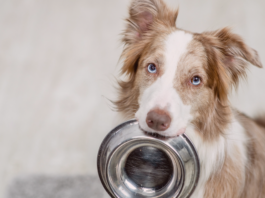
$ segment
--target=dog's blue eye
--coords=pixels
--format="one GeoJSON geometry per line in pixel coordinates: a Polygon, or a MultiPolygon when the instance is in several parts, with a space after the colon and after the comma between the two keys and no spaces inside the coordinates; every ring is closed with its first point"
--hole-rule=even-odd
{"type": "Polygon", "coordinates": [[[147,70],[148,68],[148,72],[151,73],[156,73],[157,71],[156,66],[153,64],[149,64],[147,70]]]}
{"type": "Polygon", "coordinates": [[[201,82],[201,78],[199,76],[195,76],[191,79],[191,83],[196,86],[198,86],[201,82]]]}

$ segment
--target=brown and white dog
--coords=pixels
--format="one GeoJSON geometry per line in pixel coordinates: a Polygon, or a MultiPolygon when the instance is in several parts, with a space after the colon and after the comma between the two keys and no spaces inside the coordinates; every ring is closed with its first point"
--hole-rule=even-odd
{"type": "Polygon", "coordinates": [[[118,110],[127,118],[136,118],[139,122],[140,127],[147,132],[153,132],[165,136],[176,136],[185,133],[193,142],[200,158],[201,168],[201,175],[196,189],[191,197],[196,198],[260,198],[265,197],[265,127],[265,122],[252,120],[246,116],[238,112],[231,107],[228,100],[228,94],[232,87],[237,85],[240,78],[245,76],[248,62],[258,67],[262,66],[257,52],[245,44],[241,38],[226,28],[215,31],[200,33],[194,33],[177,28],[175,24],[179,12],[169,9],[162,0],[133,0],[129,12],[129,16],[123,39],[125,46],[122,57],[125,61],[121,71],[128,76],[128,81],[120,81],[119,99],[115,104],[118,110]]]}

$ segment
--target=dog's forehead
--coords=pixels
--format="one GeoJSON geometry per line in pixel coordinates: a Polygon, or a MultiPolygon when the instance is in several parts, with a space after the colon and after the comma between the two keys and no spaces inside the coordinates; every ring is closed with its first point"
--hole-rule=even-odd
{"type": "Polygon", "coordinates": [[[195,39],[193,39],[189,44],[187,48],[186,53],[183,55],[181,61],[180,59],[179,68],[181,69],[185,68],[188,69],[196,67],[197,68],[204,68],[207,64],[207,55],[205,51],[203,44],[195,39]]]}
{"type": "Polygon", "coordinates": [[[170,71],[171,75],[176,74],[177,71],[184,71],[188,72],[192,69],[202,69],[205,67],[207,60],[207,55],[204,48],[203,44],[196,39],[192,33],[189,33],[181,30],[177,30],[173,32],[169,34],[168,34],[164,42],[164,50],[165,69],[170,71]]]}
{"type": "Polygon", "coordinates": [[[189,45],[191,44],[194,39],[193,40],[193,35],[180,30],[177,30],[167,35],[164,42],[164,71],[165,71],[162,77],[167,82],[169,82],[167,84],[173,83],[175,77],[174,77],[178,69],[179,63],[183,61],[182,60],[187,54],[189,49],[189,45]]]}
{"type": "Polygon", "coordinates": [[[191,33],[181,30],[176,30],[172,31],[164,32],[154,38],[150,44],[150,45],[145,48],[143,55],[141,60],[144,66],[150,62],[154,62],[158,64],[160,68],[162,76],[167,76],[164,78],[173,79],[176,74],[180,72],[188,73],[197,68],[201,70],[207,65],[207,56],[203,44],[191,33]]]}
{"type": "Polygon", "coordinates": [[[165,41],[165,48],[167,53],[171,53],[177,55],[186,51],[189,45],[193,40],[193,34],[186,32],[182,30],[176,30],[168,34],[167,35],[165,41]]]}

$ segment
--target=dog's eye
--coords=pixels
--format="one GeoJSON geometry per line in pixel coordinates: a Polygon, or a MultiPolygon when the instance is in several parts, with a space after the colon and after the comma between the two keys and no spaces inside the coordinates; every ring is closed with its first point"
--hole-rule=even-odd
{"type": "Polygon", "coordinates": [[[149,63],[147,70],[148,68],[148,72],[153,74],[157,72],[157,69],[155,65],[151,63],[150,65],[149,63]]]}
{"type": "Polygon", "coordinates": [[[201,78],[199,76],[195,76],[191,79],[191,83],[196,86],[200,85],[201,81],[201,78]]]}

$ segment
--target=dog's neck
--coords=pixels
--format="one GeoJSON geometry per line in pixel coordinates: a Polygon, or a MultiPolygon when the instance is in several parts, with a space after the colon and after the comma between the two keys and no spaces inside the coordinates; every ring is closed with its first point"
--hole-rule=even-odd
{"type": "Polygon", "coordinates": [[[204,140],[205,141],[214,141],[218,139],[220,135],[226,134],[225,133],[229,126],[231,122],[232,117],[232,112],[231,108],[228,104],[228,102],[222,103],[217,99],[213,101],[207,109],[202,109],[199,113],[199,114],[191,123],[199,134],[204,140]]]}

